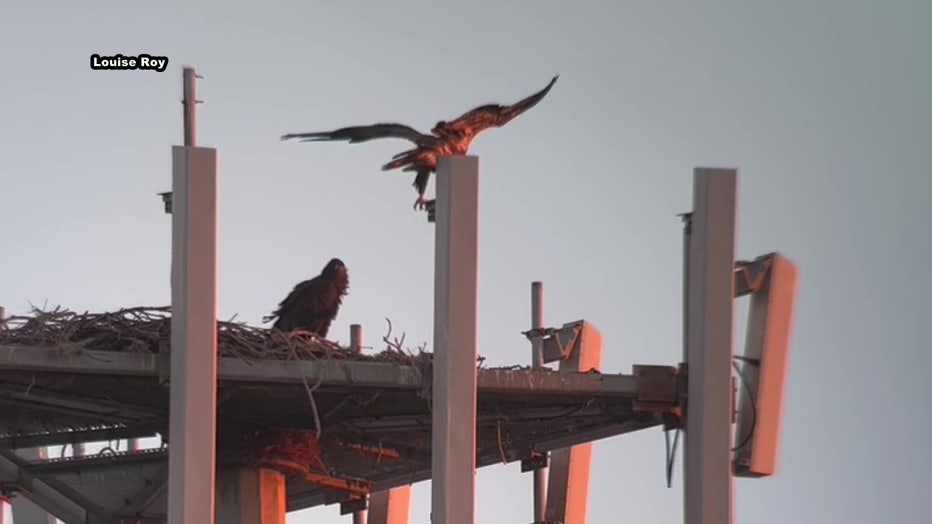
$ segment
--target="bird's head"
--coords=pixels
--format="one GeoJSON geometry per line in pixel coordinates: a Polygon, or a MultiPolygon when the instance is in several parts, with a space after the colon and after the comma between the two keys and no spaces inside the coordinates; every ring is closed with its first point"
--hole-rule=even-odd
{"type": "Polygon", "coordinates": [[[321,277],[335,284],[340,290],[340,295],[345,295],[349,285],[349,282],[347,268],[341,260],[337,258],[332,258],[327,264],[321,272],[321,277]]]}
{"type": "Polygon", "coordinates": [[[347,273],[347,269],[344,263],[339,258],[332,258],[326,265],[320,274],[328,278],[345,277],[347,273]]]}

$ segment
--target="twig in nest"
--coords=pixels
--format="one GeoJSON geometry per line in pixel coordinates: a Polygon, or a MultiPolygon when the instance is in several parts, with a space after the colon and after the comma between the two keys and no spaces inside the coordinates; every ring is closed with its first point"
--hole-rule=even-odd
{"type": "Polygon", "coordinates": [[[388,331],[382,338],[388,348],[402,354],[406,353],[403,346],[406,335],[406,333],[402,331],[401,339],[395,337],[393,341],[389,341],[389,337],[392,335],[393,327],[390,319],[386,317],[385,319],[388,325],[387,327],[388,331]]]}
{"type": "MultiPolygon", "coordinates": [[[[4,329],[0,331],[0,345],[51,349],[62,348],[79,348],[84,351],[105,351],[159,353],[159,346],[170,344],[171,324],[171,311],[169,307],[145,307],[124,308],[114,312],[80,314],[60,308],[49,311],[33,309],[30,316],[12,316],[5,319],[4,329]]],[[[303,359],[330,359],[383,362],[406,365],[411,365],[417,357],[407,352],[390,347],[377,354],[358,353],[329,340],[316,337],[293,339],[279,330],[252,326],[232,321],[217,321],[218,354],[222,357],[234,357],[246,360],[263,359],[291,360],[295,352],[303,359]]]]}
{"type": "MultiPolygon", "coordinates": [[[[319,439],[322,433],[321,422],[317,405],[313,393],[320,385],[322,382],[323,374],[319,372],[317,382],[312,389],[303,373],[302,372],[301,375],[302,381],[307,391],[314,418],[316,433],[316,438],[319,439]]],[[[300,360],[293,347],[290,347],[295,360],[300,360]]]]}

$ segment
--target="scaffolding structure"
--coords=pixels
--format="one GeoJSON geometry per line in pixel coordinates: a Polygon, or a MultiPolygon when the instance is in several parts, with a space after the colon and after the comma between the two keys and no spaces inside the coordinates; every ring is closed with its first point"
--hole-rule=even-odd
{"type": "MultiPolygon", "coordinates": [[[[10,433],[0,414],[0,495],[14,495],[14,524],[36,524],[52,515],[68,523],[281,524],[287,511],[334,502],[358,524],[407,524],[411,483],[432,478],[431,521],[435,524],[475,524],[475,468],[503,462],[520,462],[522,471],[533,471],[533,524],[585,524],[593,441],[656,426],[685,431],[684,524],[733,523],[732,477],[756,477],[774,474],[785,369],[796,284],[796,266],[776,253],[749,262],[735,261],[737,170],[697,168],[693,176],[693,210],[686,215],[684,234],[684,359],[673,366],[640,365],[630,375],[601,372],[602,335],[585,319],[549,329],[543,322],[543,284],[532,282],[531,368],[519,370],[477,370],[479,159],[472,155],[439,158],[436,206],[429,220],[435,222],[434,352],[428,369],[370,362],[331,361],[250,363],[217,356],[217,151],[196,145],[194,69],[184,68],[185,145],[173,147],[173,191],[160,194],[172,219],[172,293],[171,344],[162,354],[85,351],[57,360],[57,348],[0,346],[0,387],[19,386],[26,370],[61,410],[68,390],[58,378],[67,374],[109,396],[129,382],[154,398],[167,382],[168,392],[147,406],[136,396],[134,406],[98,404],[99,410],[122,410],[105,427],[77,418],[70,425],[88,425],[81,431],[52,430],[10,433]],[[267,467],[231,466],[218,458],[218,425],[244,406],[263,401],[249,386],[259,384],[280,399],[296,399],[297,384],[316,381],[324,407],[332,405],[336,425],[344,415],[339,400],[352,391],[379,391],[410,407],[404,415],[389,413],[375,403],[354,416],[378,429],[382,419],[404,427],[403,438],[424,443],[396,456],[396,465],[383,465],[367,479],[350,475],[360,468],[353,460],[338,463],[339,473],[309,482],[267,467]],[[587,423],[557,422],[551,427],[508,427],[508,442],[503,444],[501,419],[492,418],[490,404],[549,414],[576,403],[587,423]],[[741,374],[732,348],[734,299],[752,294],[751,323],[743,361],[752,367],[741,374]],[[80,443],[105,438],[134,439],[130,451],[105,457],[79,455],[80,443]],[[76,473],[103,486],[146,480],[118,501],[104,500],[100,491],[68,480],[76,473]],[[166,430],[152,421],[155,412],[168,418],[168,450],[140,450],[136,439],[166,430]],[[75,445],[72,459],[45,459],[38,454],[44,445],[75,445]],[[738,369],[747,393],[735,396],[733,369],[738,369]],[[734,426],[746,444],[732,450],[734,426]],[[425,390],[431,406],[422,404],[425,390]]],[[[362,326],[351,326],[351,349],[362,351],[362,326]]],[[[96,401],[86,398],[71,403],[89,411],[96,401]]]]}

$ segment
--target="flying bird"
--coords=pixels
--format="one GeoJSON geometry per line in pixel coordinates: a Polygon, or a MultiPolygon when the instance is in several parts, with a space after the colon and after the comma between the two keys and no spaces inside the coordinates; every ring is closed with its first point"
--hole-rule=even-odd
{"type": "Polygon", "coordinates": [[[360,143],[383,138],[400,138],[412,142],[415,147],[394,156],[391,161],[382,166],[383,171],[399,169],[404,172],[415,172],[416,176],[413,184],[418,195],[414,209],[425,209],[433,202],[423,199],[431,173],[436,171],[438,156],[465,155],[473,139],[481,132],[492,127],[501,127],[536,105],[548,94],[560,76],[556,74],[545,88],[511,105],[488,104],[477,107],[450,121],[439,121],[428,135],[406,125],[395,123],[380,123],[372,125],[347,127],[328,132],[317,132],[286,134],[280,140],[299,139],[303,142],[326,141],[346,141],[350,143],[360,143]]]}
{"type": "Polygon", "coordinates": [[[340,259],[332,258],[317,277],[298,283],[272,314],[263,318],[263,324],[277,318],[272,327],[280,331],[292,332],[292,336],[299,334],[313,334],[320,338],[326,338],[330,325],[336,317],[348,288],[348,274],[346,266],[340,259]]]}

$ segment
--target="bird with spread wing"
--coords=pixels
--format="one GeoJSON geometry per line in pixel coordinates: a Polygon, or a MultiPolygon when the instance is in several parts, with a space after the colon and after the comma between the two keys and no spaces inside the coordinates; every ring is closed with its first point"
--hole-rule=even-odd
{"type": "Polygon", "coordinates": [[[401,138],[412,142],[415,147],[394,156],[391,161],[382,166],[383,171],[400,169],[404,172],[415,172],[416,176],[413,185],[419,195],[414,205],[415,209],[426,209],[433,201],[425,200],[424,196],[431,173],[436,171],[438,156],[465,155],[473,139],[481,132],[492,127],[501,127],[539,103],[549,92],[560,76],[556,74],[545,88],[511,105],[486,104],[475,108],[450,121],[439,121],[429,134],[424,134],[406,125],[395,123],[380,123],[372,125],[347,127],[328,132],[295,133],[283,135],[282,140],[298,139],[303,142],[320,141],[346,141],[350,143],[359,143],[382,138],[401,138]]]}
{"type": "Polygon", "coordinates": [[[342,303],[342,299],[347,293],[349,282],[347,268],[340,259],[335,258],[330,260],[317,277],[298,283],[272,314],[263,318],[264,323],[276,319],[273,328],[281,331],[292,332],[292,336],[312,334],[325,339],[331,324],[336,317],[342,303]]]}

